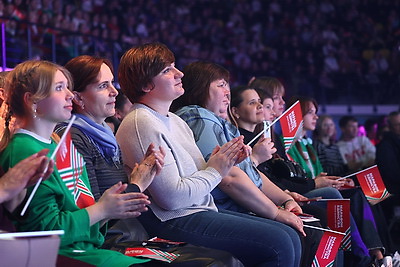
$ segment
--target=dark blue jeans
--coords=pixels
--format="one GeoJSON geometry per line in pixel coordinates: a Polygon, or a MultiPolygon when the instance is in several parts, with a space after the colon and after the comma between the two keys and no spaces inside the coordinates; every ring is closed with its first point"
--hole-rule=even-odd
{"type": "Polygon", "coordinates": [[[299,266],[301,258],[301,243],[298,235],[295,230],[288,226],[278,222],[266,219],[230,211],[220,210],[219,212],[209,211],[198,212],[190,215],[162,222],[149,210],[138,218],[150,235],[171,240],[184,241],[196,245],[228,251],[240,260],[246,266],[299,266]]]}
{"type": "MultiPolygon", "coordinates": [[[[360,189],[351,189],[339,191],[333,188],[325,187],[326,188],[315,189],[303,195],[310,197],[322,196],[323,198],[338,199],[345,197],[350,198],[351,204],[350,203],[351,211],[351,234],[353,254],[361,259],[369,257],[369,249],[373,249],[378,248],[383,249],[383,245],[376,228],[375,221],[373,217],[371,209],[364,195],[360,189]]],[[[318,206],[325,206],[327,202],[317,202],[318,206]]]]}

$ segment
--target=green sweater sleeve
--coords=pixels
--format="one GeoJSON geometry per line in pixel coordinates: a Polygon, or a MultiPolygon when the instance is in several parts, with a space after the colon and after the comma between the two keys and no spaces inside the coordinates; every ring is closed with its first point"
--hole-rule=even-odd
{"type": "MultiPolygon", "coordinates": [[[[27,218],[17,224],[18,229],[23,231],[42,230],[54,230],[61,229],[66,232],[61,238],[61,247],[89,241],[99,247],[104,240],[99,230],[98,223],[90,227],[89,216],[87,210],[78,208],[74,202],[71,194],[67,191],[63,190],[65,186],[54,173],[51,177],[40,185],[29,207],[29,213],[27,218]]],[[[30,188],[27,193],[30,194],[32,188],[30,188]]]]}
{"type": "MultiPolygon", "coordinates": [[[[40,184],[30,204],[26,215],[17,222],[16,227],[20,231],[64,230],[65,234],[61,238],[61,248],[69,247],[75,249],[85,250],[101,246],[104,241],[104,237],[99,230],[99,223],[89,227],[89,216],[86,209],[80,209],[75,203],[74,197],[61,178],[56,167],[54,171],[48,179],[40,184]]],[[[55,143],[47,144],[37,140],[27,135],[20,135],[13,139],[0,158],[0,163],[5,171],[23,159],[39,151],[44,148],[50,149],[50,155],[55,148],[55,143]]],[[[81,176],[85,183],[88,184],[86,170],[84,167],[81,176]]],[[[32,191],[33,187],[29,187],[27,193],[28,197],[32,191]]]]}

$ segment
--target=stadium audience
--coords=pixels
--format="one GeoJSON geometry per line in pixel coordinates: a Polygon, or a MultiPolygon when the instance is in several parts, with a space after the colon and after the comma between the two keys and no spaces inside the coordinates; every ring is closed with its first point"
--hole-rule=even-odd
{"type": "MultiPolygon", "coordinates": [[[[174,51],[182,51],[177,56],[177,66],[182,68],[189,62],[196,60],[213,60],[229,69],[232,75],[232,85],[243,84],[252,75],[272,75],[284,80],[289,95],[300,94],[313,96],[321,103],[334,103],[350,101],[354,103],[373,100],[379,103],[398,100],[395,90],[398,86],[397,75],[400,69],[399,60],[400,55],[398,39],[394,38],[400,29],[399,12],[400,1],[348,1],[278,1],[268,2],[256,0],[252,1],[196,1],[180,0],[171,5],[166,1],[148,1],[116,0],[69,2],[57,0],[28,1],[15,0],[3,2],[5,6],[2,16],[16,20],[6,20],[6,31],[13,45],[20,48],[19,53],[26,53],[18,39],[26,39],[26,25],[19,23],[28,20],[39,21],[39,25],[32,32],[33,53],[42,58],[50,58],[51,34],[55,34],[57,46],[57,62],[62,64],[78,54],[94,54],[117,60],[125,50],[132,46],[152,41],[164,42],[174,51]],[[377,94],[383,90],[386,94],[377,94]],[[76,33],[81,35],[74,39],[76,33]]],[[[25,59],[27,55],[19,55],[19,59],[25,59]]]]}

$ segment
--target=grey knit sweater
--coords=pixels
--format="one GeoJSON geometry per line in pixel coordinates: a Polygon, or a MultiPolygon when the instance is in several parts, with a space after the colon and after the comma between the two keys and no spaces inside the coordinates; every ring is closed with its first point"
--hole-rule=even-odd
{"type": "Polygon", "coordinates": [[[218,211],[210,193],[221,181],[221,175],[214,169],[210,167],[206,168],[206,164],[201,153],[195,143],[192,132],[185,122],[173,113],[169,113],[168,116],[164,116],[141,104],[135,104],[134,109],[123,121],[120,126],[116,135],[117,140],[121,147],[124,164],[129,168],[132,169],[135,163],[141,161],[150,143],[154,143],[157,147],[161,145],[166,150],[165,163],[163,168],[160,174],[156,176],[147,191],[151,198],[151,203],[150,207],[156,216],[162,221],[180,217],[206,210],[218,211]]]}

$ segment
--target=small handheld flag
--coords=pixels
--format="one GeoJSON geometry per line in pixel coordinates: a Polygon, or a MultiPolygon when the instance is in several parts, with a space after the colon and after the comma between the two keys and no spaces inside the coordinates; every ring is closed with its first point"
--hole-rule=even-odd
{"type": "Polygon", "coordinates": [[[332,231],[325,231],[322,237],[312,264],[312,267],[314,267],[329,266],[329,267],[333,266],[335,259],[337,253],[342,239],[343,237],[343,233],[340,233],[332,231]]]}
{"type": "MultiPolygon", "coordinates": [[[[263,130],[254,137],[247,145],[249,146],[263,134],[267,131],[269,130],[270,131],[271,126],[277,122],[280,121],[282,127],[282,123],[281,118],[286,118],[289,122],[283,124],[290,130],[286,133],[289,135],[293,135],[292,141],[293,143],[294,137],[298,135],[297,134],[301,132],[302,127],[300,128],[302,124],[302,114],[301,110],[300,103],[299,101],[296,101],[292,106],[285,111],[282,115],[277,118],[272,122],[268,124],[264,124],[263,130]],[[294,127],[293,129],[291,128],[294,127]]],[[[289,149],[291,145],[291,143],[290,142],[289,145],[289,149]]],[[[284,136],[286,136],[284,131],[284,136]]],[[[283,126],[282,129],[283,131],[283,126]]],[[[285,147],[286,149],[286,144],[285,147]]]]}
{"type": "Polygon", "coordinates": [[[359,172],[355,174],[358,180],[362,190],[370,204],[374,205],[387,198],[391,195],[386,188],[383,181],[378,168],[377,165],[371,167],[359,172]]]}
{"type": "Polygon", "coordinates": [[[286,153],[289,150],[292,145],[295,138],[299,136],[301,134],[302,130],[303,121],[302,117],[302,113],[300,103],[301,102],[297,101],[285,112],[280,120],[285,150],[286,153]]]}
{"type": "Polygon", "coordinates": [[[339,199],[337,200],[331,200],[327,202],[327,224],[330,229],[337,231],[346,233],[342,240],[341,247],[344,251],[350,251],[351,249],[350,221],[350,199],[339,199]]]}
{"type": "Polygon", "coordinates": [[[125,252],[125,255],[129,256],[150,258],[151,259],[162,261],[169,263],[170,263],[178,257],[180,256],[179,254],[171,253],[165,251],[149,248],[139,247],[135,247],[133,248],[127,248],[125,252]]]}
{"type": "MultiPolygon", "coordinates": [[[[76,117],[77,116],[73,115],[72,116],[64,133],[60,140],[60,141],[57,146],[53,152],[51,156],[47,161],[47,165],[43,173],[43,174],[47,172],[48,164],[51,161],[49,160],[54,160],[55,156],[57,155],[57,151],[59,150],[65,139],[67,134],[69,131],[76,117]]],[[[20,215],[23,216],[25,213],[32,199],[38,188],[38,187],[43,179],[43,176],[41,176],[38,180],[29,197],[23,209],[22,210],[20,215]]]]}

